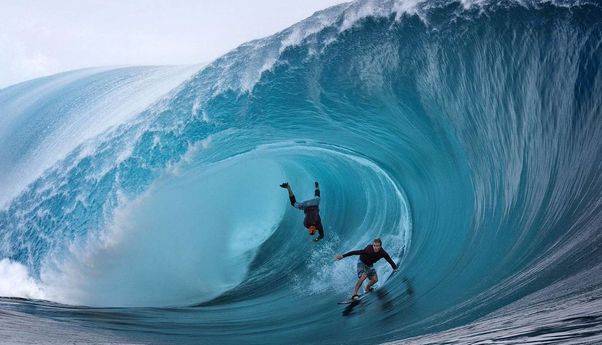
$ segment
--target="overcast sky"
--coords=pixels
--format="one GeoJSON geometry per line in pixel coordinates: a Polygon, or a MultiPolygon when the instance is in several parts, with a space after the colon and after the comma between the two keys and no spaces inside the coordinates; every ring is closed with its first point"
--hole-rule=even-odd
{"type": "Polygon", "coordinates": [[[246,41],[270,35],[287,27],[309,16],[316,11],[347,0],[122,0],[0,0],[0,88],[23,81],[68,70],[94,66],[119,65],[158,65],[191,64],[208,62],[246,41]]]}

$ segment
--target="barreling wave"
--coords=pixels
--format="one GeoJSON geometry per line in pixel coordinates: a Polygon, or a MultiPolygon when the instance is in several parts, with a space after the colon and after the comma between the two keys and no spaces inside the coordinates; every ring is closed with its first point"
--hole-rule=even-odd
{"type": "Polygon", "coordinates": [[[174,68],[165,67],[85,70],[40,79],[0,90],[0,159],[1,165],[0,256],[0,295],[34,299],[19,302],[5,301],[6,308],[33,316],[52,315],[57,307],[86,326],[109,330],[122,339],[150,342],[271,343],[373,343],[412,338],[415,343],[500,341],[600,342],[601,225],[602,99],[602,8],[594,2],[542,1],[362,1],[331,7],[273,36],[249,42],[204,67],[174,68]],[[339,308],[335,303],[348,296],[355,279],[354,259],[333,262],[335,254],[362,247],[378,236],[400,266],[402,273],[392,275],[387,263],[378,263],[379,293],[354,308],[339,308]],[[312,195],[314,179],[322,185],[321,212],[327,239],[313,245],[302,226],[302,214],[288,205],[287,195],[277,184],[289,180],[299,200],[312,195]]]}

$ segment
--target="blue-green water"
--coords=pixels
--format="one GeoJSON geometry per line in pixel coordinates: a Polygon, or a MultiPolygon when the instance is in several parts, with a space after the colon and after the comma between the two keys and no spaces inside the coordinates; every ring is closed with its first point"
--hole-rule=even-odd
{"type": "Polygon", "coordinates": [[[0,296],[0,332],[9,341],[40,343],[68,341],[149,343],[265,344],[300,343],[354,344],[393,341],[414,337],[415,343],[542,342],[596,343],[602,341],[601,303],[602,107],[602,8],[594,2],[365,1],[332,7],[268,38],[249,42],[203,68],[143,67],[84,70],[38,79],[0,90],[0,296]],[[379,262],[380,290],[353,309],[335,303],[349,296],[355,280],[355,257],[335,262],[335,254],[363,247],[377,236],[402,269],[393,276],[387,263],[379,262]],[[313,245],[302,225],[302,213],[290,207],[286,192],[277,186],[288,180],[299,199],[312,197],[314,180],[321,181],[321,213],[326,233],[325,241],[313,245]],[[33,323],[40,329],[31,336],[25,331],[33,323]]]}

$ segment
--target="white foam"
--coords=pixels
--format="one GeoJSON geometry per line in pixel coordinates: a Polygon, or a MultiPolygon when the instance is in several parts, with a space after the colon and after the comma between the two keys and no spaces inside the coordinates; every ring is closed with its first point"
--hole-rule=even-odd
{"type": "MultiPolygon", "coordinates": [[[[222,58],[215,61],[212,65],[219,70],[220,76],[214,88],[214,96],[229,90],[238,90],[244,92],[251,92],[265,71],[270,71],[278,63],[280,55],[288,48],[302,44],[310,37],[328,27],[337,26],[339,33],[349,29],[367,17],[387,17],[394,13],[396,14],[396,20],[401,20],[404,14],[419,14],[419,9],[427,0],[394,1],[390,0],[370,0],[368,1],[359,1],[337,5],[315,13],[311,16],[272,36],[243,44],[222,58]]],[[[325,37],[324,42],[315,42],[319,47],[310,47],[310,55],[323,51],[324,47],[336,41],[336,37],[325,37]]]]}
{"type": "MultiPolygon", "coordinates": [[[[213,66],[220,70],[220,76],[214,88],[214,95],[230,90],[238,90],[244,92],[251,92],[265,71],[269,71],[280,61],[279,57],[287,48],[303,44],[313,35],[329,27],[337,27],[339,33],[349,30],[368,17],[385,18],[395,15],[395,20],[399,22],[407,15],[418,15],[422,21],[427,22],[426,13],[429,8],[441,5],[427,0],[363,0],[342,4],[315,13],[311,16],[272,36],[243,44],[214,63],[213,66]]],[[[482,8],[492,2],[489,0],[459,0],[465,11],[475,7],[482,8]]],[[[310,55],[323,51],[325,47],[337,41],[335,36],[324,37],[323,42],[315,42],[319,47],[309,47],[310,55]]],[[[516,4],[537,3],[537,0],[525,1],[516,1],[516,4]]],[[[563,6],[558,1],[550,0],[544,0],[540,2],[549,2],[563,6]]]]}
{"type": "Polygon", "coordinates": [[[5,258],[0,261],[0,296],[5,297],[17,297],[35,299],[44,299],[45,295],[41,288],[38,285],[35,279],[31,277],[26,267],[20,263],[5,258]]]}

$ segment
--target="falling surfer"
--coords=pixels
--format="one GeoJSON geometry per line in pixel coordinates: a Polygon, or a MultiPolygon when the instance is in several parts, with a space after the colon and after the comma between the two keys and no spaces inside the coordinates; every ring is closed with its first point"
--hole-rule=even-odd
{"type": "Polygon", "coordinates": [[[319,234],[314,240],[316,242],[320,241],[324,236],[323,227],[319,213],[320,191],[318,182],[316,180],[315,185],[314,198],[301,202],[302,203],[297,202],[294,194],[290,186],[287,182],[282,183],[280,187],[287,189],[291,205],[296,208],[304,211],[305,216],[304,221],[304,225],[309,231],[309,235],[313,236],[317,230],[319,234]]]}
{"type": "Polygon", "coordinates": [[[365,289],[365,295],[373,290],[373,285],[378,282],[378,277],[375,268],[373,267],[374,263],[383,258],[389,263],[395,272],[399,270],[397,266],[386,251],[382,247],[382,241],[378,238],[363,249],[348,252],[342,255],[336,255],[336,260],[340,260],[347,256],[359,255],[359,259],[357,263],[357,270],[358,280],[355,285],[352,297],[350,301],[359,301],[360,297],[358,292],[364,281],[368,278],[371,279],[365,289]]]}

